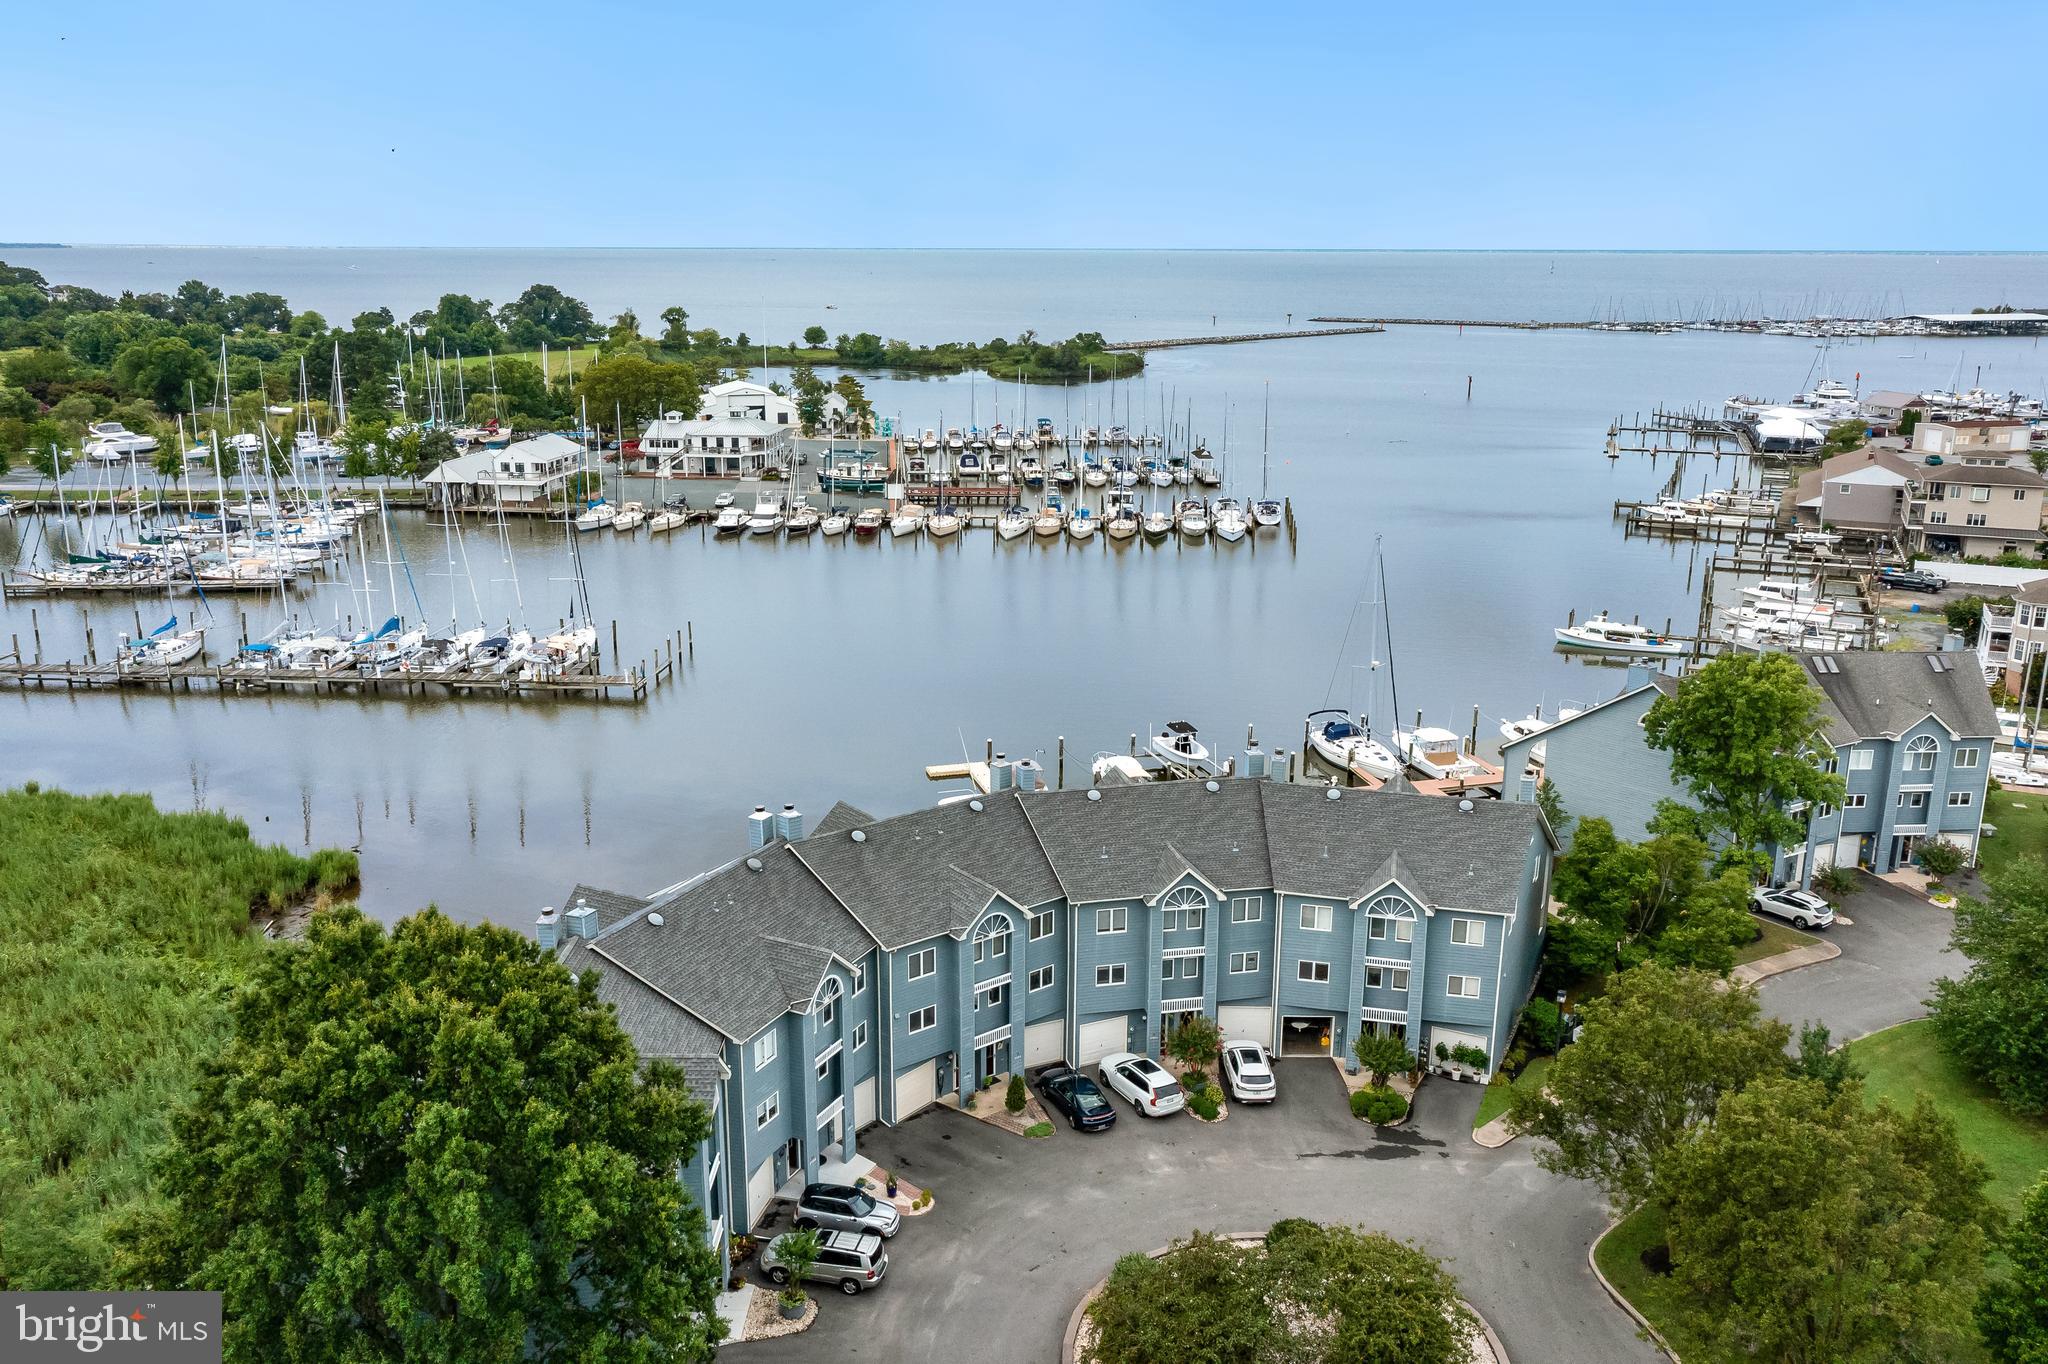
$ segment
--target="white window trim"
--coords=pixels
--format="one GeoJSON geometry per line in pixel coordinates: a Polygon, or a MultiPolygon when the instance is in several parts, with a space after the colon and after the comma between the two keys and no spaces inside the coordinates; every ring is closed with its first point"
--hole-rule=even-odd
{"type": "Polygon", "coordinates": [[[1867,807],[1867,795],[1863,793],[1846,793],[1844,801],[1844,809],[1862,809],[1867,807]]]}
{"type": "Polygon", "coordinates": [[[1262,900],[1256,897],[1243,896],[1231,898],[1231,922],[1236,923],[1262,922],[1264,904],[1262,900]]]}
{"type": "Polygon", "coordinates": [[[1409,967],[1405,966],[1387,968],[1389,979],[1386,988],[1392,991],[1404,993],[1408,992],[1411,973],[1409,967]]]}
{"type": "Polygon", "coordinates": [[[1953,751],[1952,760],[1953,766],[1960,769],[1975,769],[1981,761],[1981,749],[1974,746],[1959,746],[1953,751]]]}
{"type": "Polygon", "coordinates": [[[776,1034],[772,1030],[755,1039],[752,1052],[753,1060],[753,1069],[758,1072],[776,1060],[779,1050],[779,1042],[776,1034]]]}
{"type": "Polygon", "coordinates": [[[1331,962],[1315,959],[1297,959],[1297,983],[1330,983],[1331,962]],[[1320,979],[1311,974],[1307,974],[1309,968],[1320,967],[1323,973],[1320,979]]]}
{"type": "Polygon", "coordinates": [[[1260,970],[1261,954],[1256,950],[1230,953],[1229,966],[1229,974],[1255,974],[1260,970]]]}
{"type": "Polygon", "coordinates": [[[1116,935],[1128,932],[1128,906],[1104,906],[1096,910],[1096,932],[1098,936],[1116,935]],[[1108,928],[1102,927],[1106,916],[1113,926],[1108,928]]]}
{"type": "Polygon", "coordinates": [[[908,1020],[907,1035],[915,1035],[930,1030],[936,1026],[936,1005],[928,1004],[911,1012],[908,1020]],[[920,1025],[917,1020],[928,1015],[930,1020],[920,1025]]]}
{"type": "Polygon", "coordinates": [[[1054,936],[1057,927],[1055,913],[1051,910],[1045,910],[1029,915],[1027,922],[1027,941],[1038,941],[1054,936]],[[1044,926],[1044,931],[1040,931],[1041,922],[1044,926]]]}
{"type": "Polygon", "coordinates": [[[1056,973],[1055,966],[1050,964],[1032,970],[1027,977],[1028,993],[1051,988],[1056,984],[1056,973]],[[1038,980],[1043,975],[1043,981],[1038,980]]]}
{"type": "Polygon", "coordinates": [[[1333,932],[1334,920],[1334,908],[1327,904],[1303,904],[1298,907],[1298,927],[1300,931],[1323,932],[1333,932]],[[1308,922],[1312,914],[1324,922],[1318,923],[1308,922]]]}
{"type": "Polygon", "coordinates": [[[1949,808],[1965,808],[1974,806],[1974,797],[1973,792],[1966,790],[1953,791],[1948,794],[1947,804],[1949,808]]]}
{"type": "Polygon", "coordinates": [[[1472,947],[1484,947],[1486,938],[1485,923],[1483,919],[1459,918],[1451,919],[1451,941],[1453,945],[1472,947]],[[1461,930],[1465,935],[1462,942],[1459,937],[1461,930]]]}
{"type": "Polygon", "coordinates": [[[855,963],[853,970],[853,978],[854,984],[853,993],[857,995],[864,992],[867,986],[866,962],[855,963]]]}
{"type": "Polygon", "coordinates": [[[1446,978],[1446,993],[1449,998],[1470,1000],[1480,998],[1482,987],[1481,977],[1475,974],[1448,974],[1446,978]],[[1453,988],[1454,983],[1469,983],[1472,987],[1469,992],[1453,988]]]}
{"type": "Polygon", "coordinates": [[[1121,963],[1097,965],[1095,983],[1098,988],[1121,986],[1127,983],[1127,967],[1121,963]],[[1105,979],[1105,974],[1109,975],[1110,979],[1105,979]]]}
{"type": "Polygon", "coordinates": [[[1864,747],[1855,747],[1850,750],[1850,758],[1848,768],[1851,772],[1871,770],[1874,764],[1874,751],[1864,747]]]}
{"type": "Polygon", "coordinates": [[[757,1130],[762,1129],[779,1117],[779,1090],[768,1095],[757,1105],[755,1113],[757,1130]]]}
{"type": "Polygon", "coordinates": [[[936,947],[926,947],[913,952],[908,959],[908,979],[912,981],[921,980],[936,973],[936,947]],[[923,969],[918,969],[922,963],[923,969]]]}
{"type": "Polygon", "coordinates": [[[868,1024],[863,1021],[856,1024],[853,1037],[853,1049],[857,1051],[865,1048],[868,1041],[868,1024]]]}

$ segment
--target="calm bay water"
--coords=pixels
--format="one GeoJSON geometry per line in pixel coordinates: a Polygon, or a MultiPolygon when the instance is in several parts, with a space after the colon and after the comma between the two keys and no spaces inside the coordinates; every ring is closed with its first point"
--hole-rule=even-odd
{"type": "MultiPolygon", "coordinates": [[[[1654,493],[1665,474],[1638,457],[1602,458],[1604,431],[1616,413],[1802,388],[1819,352],[1796,338],[1410,328],[1378,335],[1159,352],[1126,396],[1141,424],[1165,394],[1218,446],[1229,396],[1232,493],[1258,495],[1260,400],[1271,383],[1273,493],[1292,497],[1301,523],[1298,553],[1279,534],[1229,547],[1002,544],[980,531],[951,544],[586,537],[580,547],[597,620],[617,620],[629,660],[692,620],[697,660],[645,706],[0,693],[0,767],[8,780],[154,792],[167,807],[222,806],[290,845],[361,842],[367,907],[392,917],[433,899],[458,916],[522,922],[579,878],[644,891],[732,855],[751,806],[793,800],[816,818],[837,798],[888,814],[935,798],[921,767],[996,745],[1052,764],[1056,735],[1066,735],[1070,781],[1085,781],[1087,759],[1169,719],[1190,718],[1228,752],[1255,722],[1265,743],[1297,748],[1308,709],[1363,700],[1364,632],[1340,650],[1382,539],[1402,711],[1464,731],[1478,705],[1484,743],[1502,716],[1611,694],[1620,676],[1554,655],[1549,632],[1571,609],[1692,620],[1696,550],[1623,538],[1610,503],[1654,493]]],[[[60,279],[108,287],[160,288],[196,274],[229,289],[268,288],[340,316],[379,300],[404,313],[445,288],[504,298],[534,279],[556,282],[602,311],[682,299],[707,326],[792,332],[814,319],[919,339],[1098,327],[1112,334],[1173,335],[1216,310],[1225,331],[1278,323],[1272,309],[1523,316],[1643,310],[1671,299],[1902,295],[1915,310],[2048,299],[2048,257],[1558,256],[1555,286],[1545,257],[1102,253],[200,252],[145,249],[6,254],[60,279]]],[[[1877,340],[1832,349],[1834,374],[1899,389],[1967,382],[2042,391],[2048,353],[2035,343],[1877,340]]],[[[1023,414],[1060,420],[1111,391],[1030,390],[960,378],[868,381],[877,409],[917,427],[1023,414]]],[[[514,527],[514,555],[528,619],[553,623],[572,592],[558,528],[514,527]]],[[[474,614],[465,584],[447,578],[442,530],[415,513],[393,517],[430,618],[474,614]]],[[[514,613],[494,537],[473,531],[466,546],[488,620],[514,613]]],[[[39,605],[47,656],[78,652],[80,607],[39,605]]],[[[92,606],[102,645],[132,620],[123,602],[92,606]]],[[[302,614],[354,609],[332,588],[298,601],[302,614]]],[[[12,563],[34,526],[0,527],[0,557],[12,563]]],[[[28,632],[28,604],[0,606],[0,634],[28,632]]]]}

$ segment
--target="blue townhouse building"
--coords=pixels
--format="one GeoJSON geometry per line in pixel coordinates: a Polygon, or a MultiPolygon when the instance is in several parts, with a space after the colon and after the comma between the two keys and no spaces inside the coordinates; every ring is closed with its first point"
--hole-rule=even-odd
{"type": "Polygon", "coordinates": [[[1061,1060],[1084,1067],[1115,1051],[1158,1052],[1176,1024],[1198,1013],[1283,1055],[1344,1056],[1360,1031],[1392,1031],[1423,1052],[1469,1044],[1497,1062],[1533,985],[1540,960],[1555,842],[1534,806],[1238,779],[1045,792],[1008,791],[881,820],[839,803],[809,832],[795,809],[753,814],[744,856],[647,898],[581,886],[540,916],[536,934],[573,973],[598,972],[598,989],[645,1056],[674,1060],[714,1115],[713,1133],[681,1175],[706,1212],[715,1245],[755,1225],[784,1188],[856,1157],[861,1129],[904,1120],[936,1103],[956,1103],[987,1078],[1061,1060]]]}
{"type": "MultiPolygon", "coordinates": [[[[1796,656],[1823,697],[1819,761],[1843,775],[1847,792],[1841,807],[1797,808],[1806,828],[1802,842],[1774,850],[1773,882],[1807,886],[1816,872],[1833,866],[1860,867],[1882,873],[1909,865],[1923,841],[1943,839],[1975,857],[1998,722],[1974,654],[1963,652],[1916,653],[1857,651],[1796,656]]],[[[1689,793],[1671,776],[1669,754],[1648,746],[1643,721],[1655,700],[1683,685],[1682,679],[1632,668],[1620,694],[1552,727],[1503,746],[1503,762],[1512,777],[1504,794],[1512,801],[1534,801],[1537,763],[1572,817],[1607,817],[1621,838],[1638,839],[1662,798],[1690,803],[1689,793]]]]}

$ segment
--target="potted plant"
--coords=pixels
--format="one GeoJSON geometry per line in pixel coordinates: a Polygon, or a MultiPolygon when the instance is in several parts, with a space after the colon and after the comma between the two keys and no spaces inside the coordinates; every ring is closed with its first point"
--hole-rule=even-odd
{"type": "Polygon", "coordinates": [[[783,1318],[793,1320],[801,1318],[806,1308],[807,1298],[802,1285],[809,1271],[817,1262],[821,1249],[819,1238],[814,1229],[788,1233],[777,1239],[772,1248],[776,1263],[768,1277],[782,1288],[778,1295],[778,1309],[783,1318]]]}
{"type": "Polygon", "coordinates": [[[898,1198],[899,1187],[897,1177],[891,1171],[884,1171],[881,1176],[884,1181],[888,1198],[892,1200],[898,1198]]]}

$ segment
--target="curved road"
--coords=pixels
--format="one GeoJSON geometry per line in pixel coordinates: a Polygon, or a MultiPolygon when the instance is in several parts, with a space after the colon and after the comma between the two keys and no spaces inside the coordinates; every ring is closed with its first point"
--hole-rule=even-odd
{"type": "Polygon", "coordinates": [[[1050,1140],[1027,1141],[945,1108],[866,1134],[865,1154],[937,1194],[933,1210],[908,1222],[890,1247],[891,1269],[882,1288],[854,1300],[823,1291],[820,1321],[803,1335],[726,1347],[749,1363],[846,1358],[1048,1364],[1057,1359],[1071,1308],[1121,1253],[1165,1244],[1193,1229],[1256,1231],[1287,1215],[1348,1222],[1412,1239],[1448,1260],[1467,1297],[1487,1317],[1515,1361],[1644,1364],[1661,1358],[1602,1292],[1586,1264],[1587,1247],[1607,1222],[1597,1189],[1538,1170],[1525,1141],[1487,1152],[1468,1138],[1481,1088],[1432,1079],[1423,1089],[1412,1128],[1383,1139],[1348,1115],[1341,1079],[1328,1061],[1296,1059],[1279,1063],[1281,1101],[1266,1109],[1233,1108],[1228,1120],[1212,1127],[1186,1116],[1142,1120],[1119,1100],[1117,1126],[1092,1137],[1061,1126],[1050,1140]]]}

